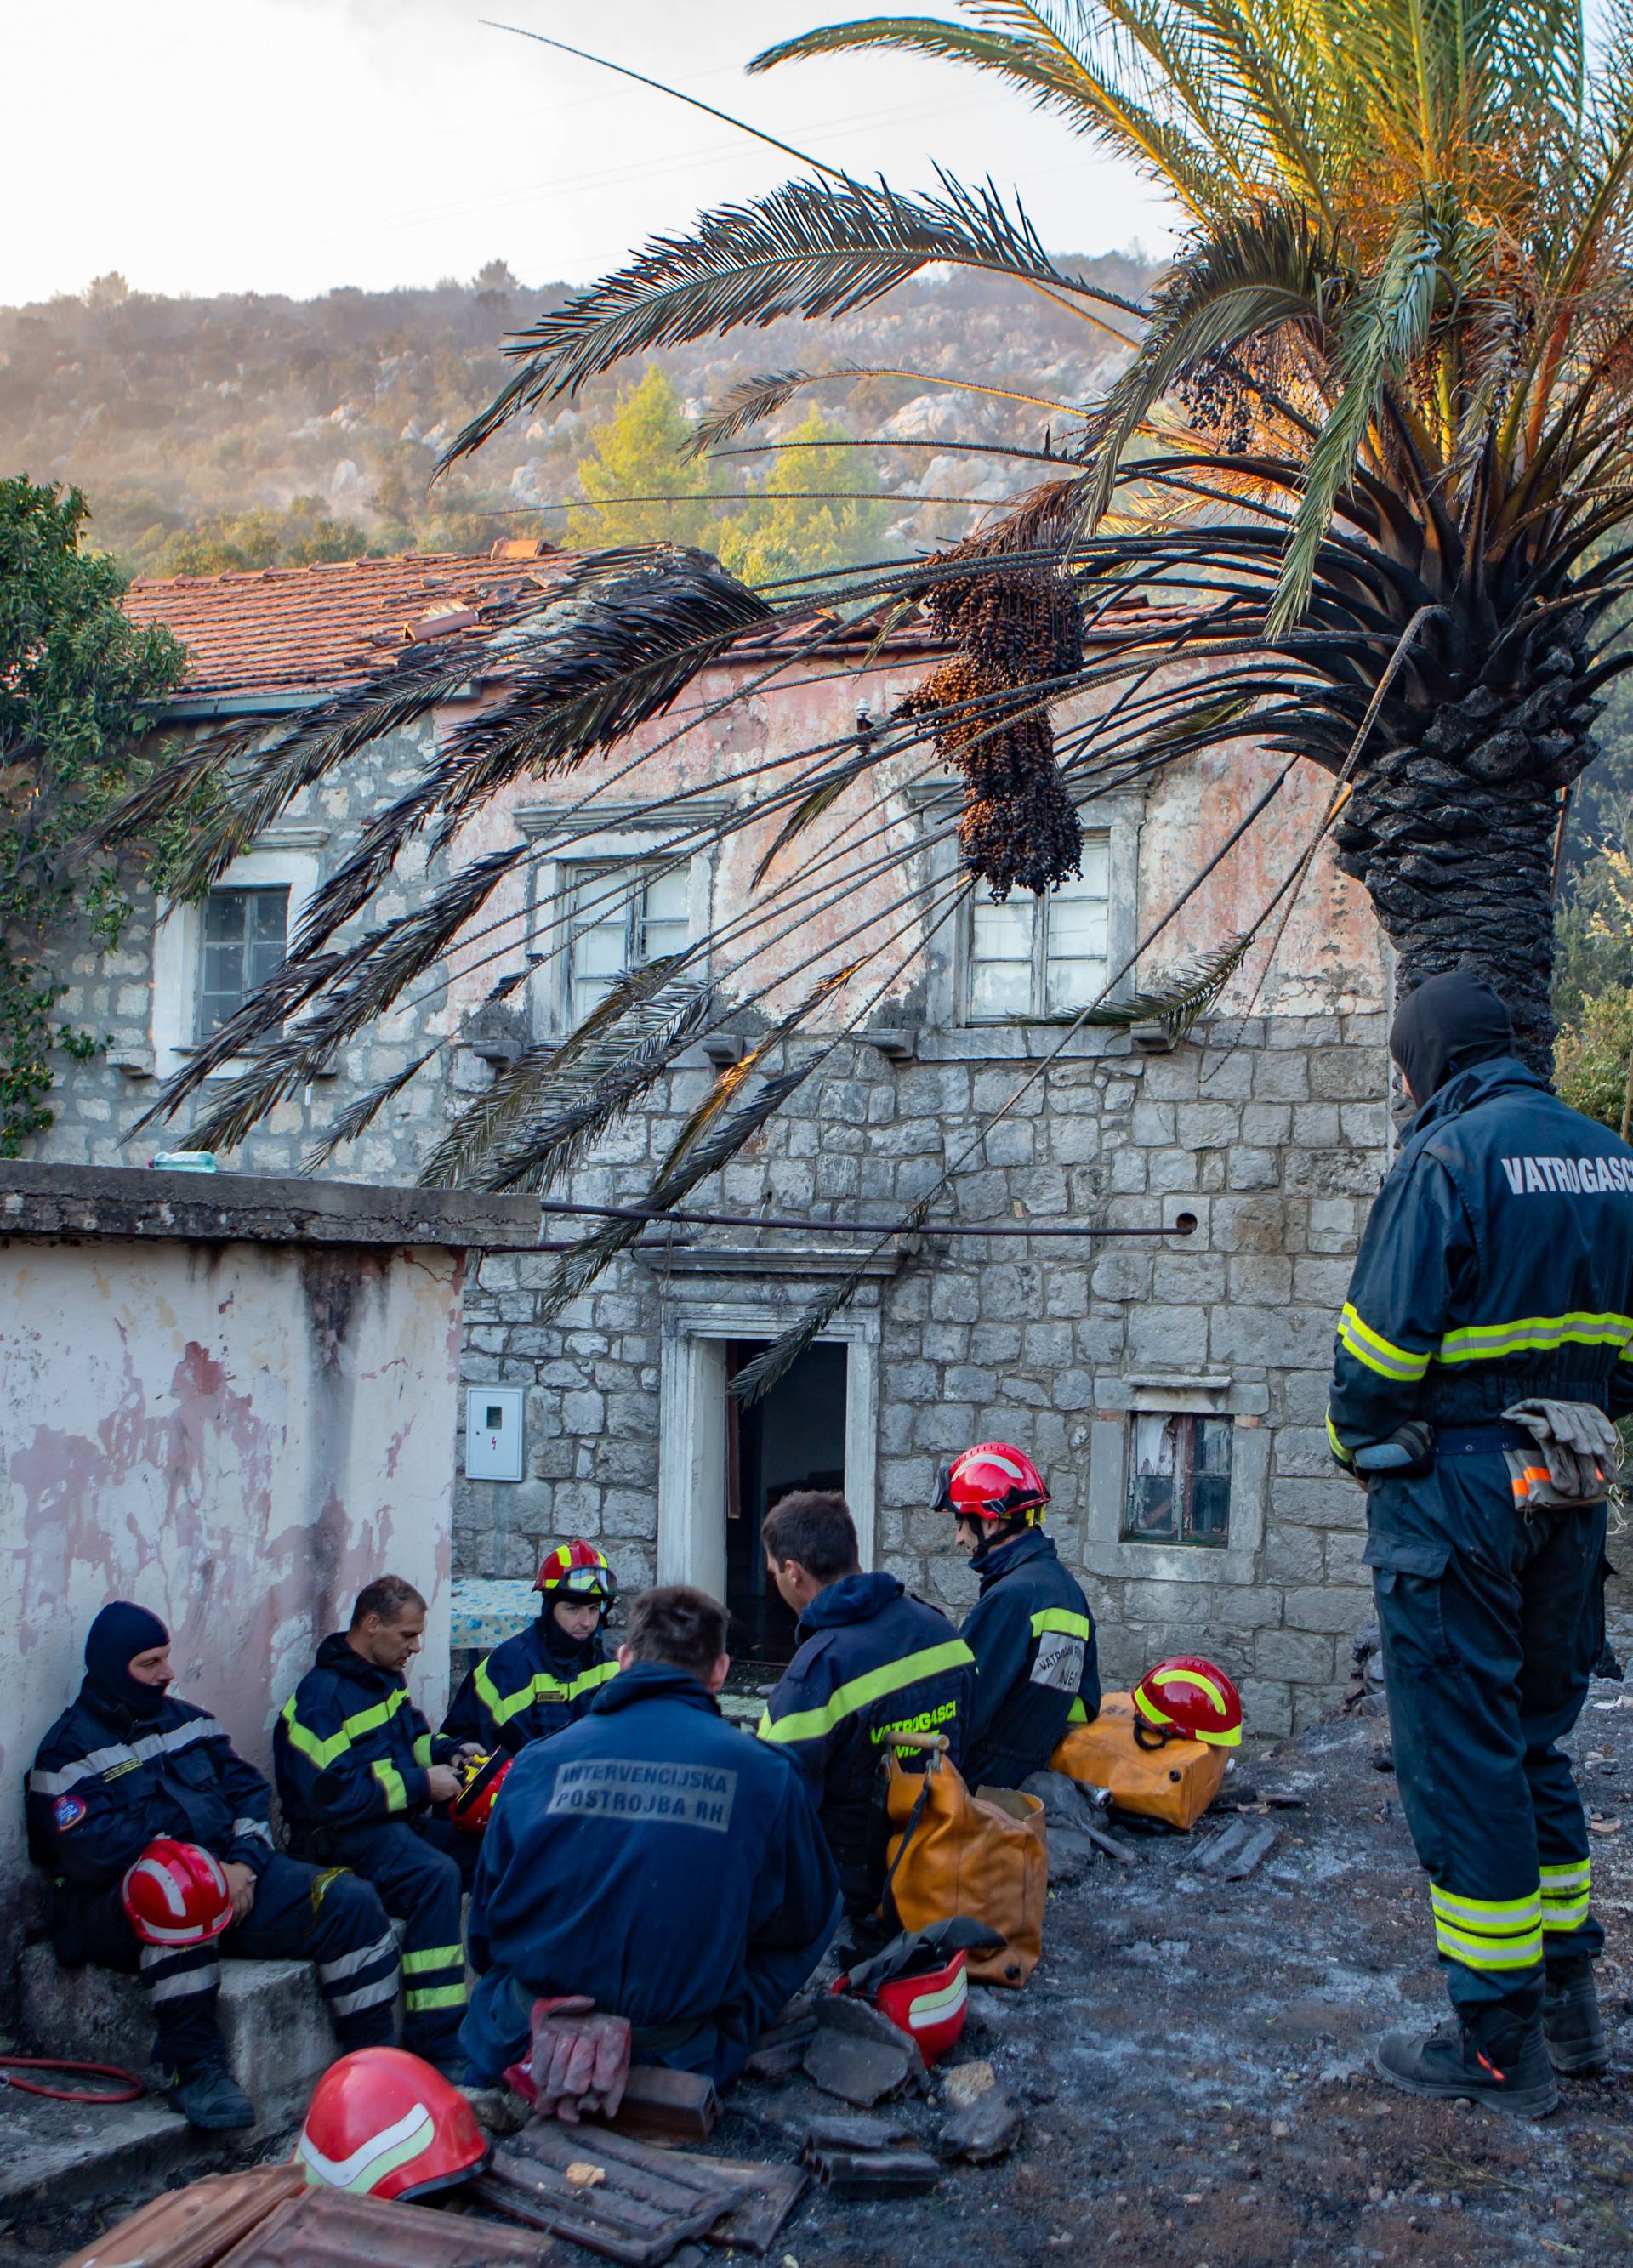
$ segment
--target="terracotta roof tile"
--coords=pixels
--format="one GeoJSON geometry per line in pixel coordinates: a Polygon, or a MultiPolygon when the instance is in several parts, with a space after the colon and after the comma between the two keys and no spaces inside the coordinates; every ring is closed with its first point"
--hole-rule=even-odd
{"type": "Polygon", "coordinates": [[[577,556],[511,541],[484,556],[414,555],[209,576],[137,579],[124,600],[127,613],[137,622],[164,623],[187,648],[190,659],[183,694],[240,699],[338,688],[391,666],[403,649],[437,637],[477,644],[486,636],[497,610],[536,585],[548,586],[577,556]]]}

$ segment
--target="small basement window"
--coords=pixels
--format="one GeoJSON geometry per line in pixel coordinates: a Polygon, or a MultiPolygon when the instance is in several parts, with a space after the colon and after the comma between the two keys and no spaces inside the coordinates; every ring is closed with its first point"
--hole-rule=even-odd
{"type": "Polygon", "coordinates": [[[1230,1418],[1176,1412],[1134,1412],[1130,1482],[1124,1537],[1130,1541],[1223,1548],[1228,1545],[1233,1423],[1230,1418]]]}
{"type": "Polygon", "coordinates": [[[195,1042],[202,1043],[233,1017],[246,1000],[282,963],[285,956],[291,892],[287,887],[220,887],[211,891],[202,909],[195,1042]]]}

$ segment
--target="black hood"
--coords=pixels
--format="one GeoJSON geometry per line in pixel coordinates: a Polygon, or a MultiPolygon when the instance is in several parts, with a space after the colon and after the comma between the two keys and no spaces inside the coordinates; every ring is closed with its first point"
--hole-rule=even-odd
{"type": "Polygon", "coordinates": [[[1484,981],[1470,971],[1458,971],[1430,977],[1407,998],[1398,1011],[1389,1036],[1390,1051],[1406,1079],[1415,1104],[1421,1107],[1450,1079],[1474,1064],[1513,1053],[1513,1030],[1509,1008],[1484,981]]]}

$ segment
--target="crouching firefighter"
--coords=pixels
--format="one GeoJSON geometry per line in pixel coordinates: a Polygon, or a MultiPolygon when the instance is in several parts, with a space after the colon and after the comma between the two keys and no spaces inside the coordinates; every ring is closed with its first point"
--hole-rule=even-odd
{"type": "Polygon", "coordinates": [[[1486,984],[1462,972],[1430,979],[1399,1010],[1389,1044],[1417,1110],[1365,1229],[1339,1328],[1328,1425],[1334,1454],[1368,1488],[1367,1564],[1373,1569],[1397,1773],[1405,1815],[1425,1870],[1454,2021],[1425,2038],[1392,2033],[1377,2051],[1383,2076],[1420,2095],[1471,2097],[1529,2117],[1555,2107],[1555,2075],[1601,2069],[1606,2050],[1592,1970],[1604,1940],[1589,1906],[1590,1845],[1582,1801],[1559,1744],[1577,1722],[1603,1638],[1601,1574],[1615,1415],[1633,1409],[1633,1153],[1609,1131],[1564,1107],[1515,1056],[1509,1012],[1486,984]]]}
{"type": "Polygon", "coordinates": [[[823,1955],[839,1920],[838,1881],[799,1771],[724,1720],[714,1698],[728,1672],[725,1608],[698,1590],[670,1586],[643,1594],[631,1604],[618,1678],[600,1689],[585,1717],[552,1739],[530,1744],[515,1761],[483,1843],[470,1916],[470,1955],[479,1977],[462,2035],[475,2081],[489,2085],[528,2053],[535,2001],[585,1995],[599,2012],[628,2021],[634,2059],[730,2080],[823,1955]]]}
{"type": "Polygon", "coordinates": [[[388,1913],[403,1920],[404,2044],[458,2081],[464,2074],[456,2039],[467,1998],[460,1914],[464,1884],[474,1870],[480,1841],[458,1832],[431,1806],[450,1803],[462,1791],[454,1764],[468,1753],[452,1740],[433,1737],[409,1695],[403,1671],[419,1649],[427,1610],[420,1593],[401,1578],[387,1574],[358,1594],[349,1630],[328,1637],[275,1724],[273,1762],[292,1847],[324,1865],[349,1867],[373,1885],[388,1913]]]}
{"type": "Polygon", "coordinates": [[[970,1785],[1017,1787],[1032,1772],[1045,1769],[1070,1725],[1090,1722],[1099,1712],[1100,1687],[1094,1624],[1083,1589],[1062,1565],[1041,1522],[1050,1497],[1041,1472],[1023,1452],[1004,1442],[972,1447],[942,1473],[935,1509],[955,1514],[957,1537],[979,1580],[980,1596],[964,1621],[961,1633],[974,1659],[973,1691],[966,1729],[964,1774],[970,1785]]]}
{"type": "Polygon", "coordinates": [[[375,1891],[352,1874],[300,1864],[274,1850],[268,1823],[270,1791],[264,1778],[236,1754],[220,1724],[204,1710],[171,1692],[170,1634],[159,1618],[140,1606],[118,1601],[95,1616],[85,1646],[85,1675],[77,1699],[46,1734],[26,1786],[30,1853],[53,1880],[54,1947],[65,1966],[89,1961],[140,1977],[156,2023],[155,2055],[174,2106],[199,2129],[224,2132],[253,2124],[255,2109],[232,2077],[216,2018],[220,1958],[311,1959],[344,2050],[389,2043],[398,1986],[397,1946],[375,1891]]]}
{"type": "Polygon", "coordinates": [[[602,1626],[617,1593],[616,1578],[604,1554],[588,1543],[576,1540],[547,1554],[533,1587],[543,1595],[540,1612],[534,1624],[484,1656],[464,1680],[444,1721],[444,1734],[488,1751],[519,1752],[528,1742],[558,1732],[584,1714],[596,1692],[617,1673],[617,1662],[610,1658],[602,1626]]]}
{"type": "MultiPolygon", "coordinates": [[[[791,1493],[765,1515],[761,1535],[768,1574],[797,1618],[798,1651],[771,1696],[758,1727],[759,1738],[790,1753],[803,1771],[838,1868],[848,1917],[864,1925],[877,1906],[884,1883],[890,1830],[883,1767],[891,1735],[903,1730],[945,1735],[951,1763],[963,1764],[973,1665],[970,1647],[938,1610],[909,1594],[891,1574],[861,1572],[855,1528],[845,1498],[834,1491],[791,1493]]],[[[900,1750],[905,1768],[923,1770],[922,1753],[900,1750]]]]}

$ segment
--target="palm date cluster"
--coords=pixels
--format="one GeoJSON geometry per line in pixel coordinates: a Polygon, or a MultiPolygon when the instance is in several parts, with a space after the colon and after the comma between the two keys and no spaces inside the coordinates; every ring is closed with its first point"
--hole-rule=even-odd
{"type": "Polygon", "coordinates": [[[1056,695],[1048,686],[1082,665],[1082,622],[1075,596],[1065,578],[1035,568],[1005,568],[974,539],[942,556],[941,565],[969,558],[972,572],[942,578],[919,594],[934,630],[957,649],[902,704],[901,714],[936,714],[934,738],[938,755],[962,774],[968,791],[958,834],[964,863],[1001,902],[1016,885],[1039,894],[1079,872],[1082,844],[1080,824],[1056,763],[1048,704],[1056,695]]]}

